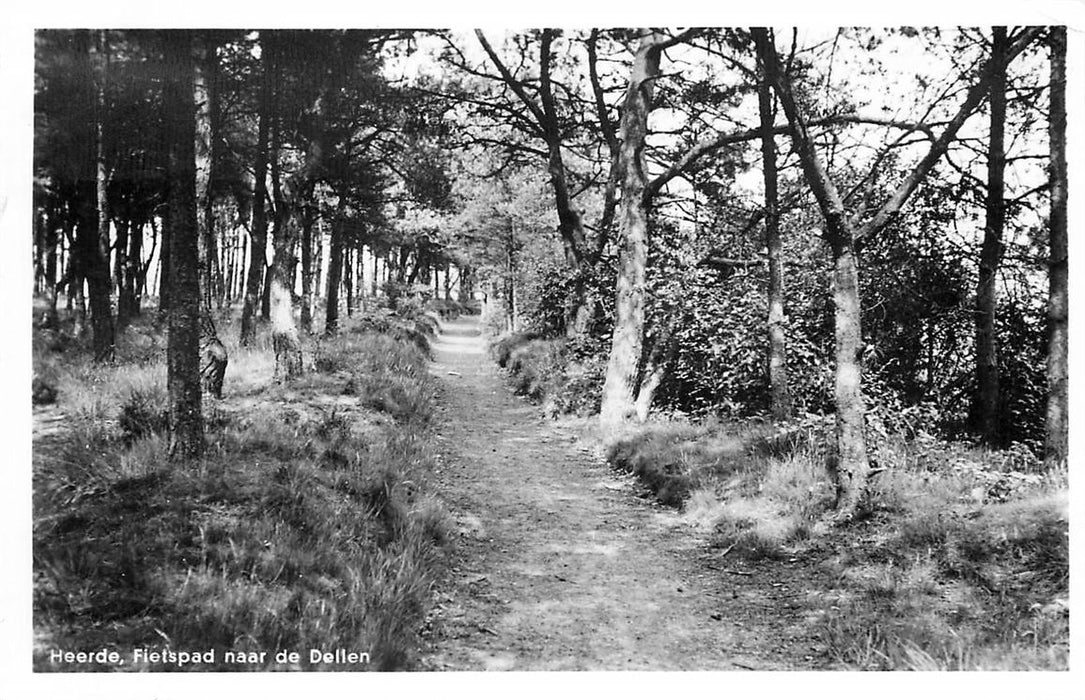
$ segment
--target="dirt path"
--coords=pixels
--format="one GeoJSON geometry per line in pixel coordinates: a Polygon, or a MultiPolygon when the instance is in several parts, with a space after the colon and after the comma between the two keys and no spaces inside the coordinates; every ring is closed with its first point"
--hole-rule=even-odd
{"type": "Polygon", "coordinates": [[[734,570],[671,511],[640,497],[632,479],[614,472],[558,424],[543,419],[538,408],[511,393],[500,371],[486,354],[476,321],[470,317],[444,325],[432,370],[446,386],[439,444],[443,459],[438,486],[457,523],[461,543],[450,581],[439,589],[422,668],[461,670],[773,670],[826,667],[819,642],[810,637],[803,583],[812,566],[800,561],[734,570]]]}

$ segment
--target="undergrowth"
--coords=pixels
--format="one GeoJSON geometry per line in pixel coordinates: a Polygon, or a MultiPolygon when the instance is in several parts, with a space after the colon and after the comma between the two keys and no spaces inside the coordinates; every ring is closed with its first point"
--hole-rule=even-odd
{"type": "Polygon", "coordinates": [[[833,490],[826,467],[831,422],[811,416],[777,428],[762,423],[722,424],[718,422],[654,421],[612,437],[605,453],[612,466],[633,473],[664,503],[682,508],[685,521],[709,533],[713,550],[739,561],[813,558],[823,581],[807,580],[811,618],[830,658],[848,668],[888,670],[1003,670],[1066,669],[1068,662],[1068,494],[1066,472],[1043,474],[1037,459],[1026,449],[992,450],[937,439],[919,430],[908,435],[886,430],[870,437],[871,451],[878,468],[855,524],[831,530],[820,525],[833,503],[833,490]]]}
{"type": "Polygon", "coordinates": [[[507,371],[513,391],[543,405],[544,414],[553,417],[570,414],[583,416],[598,412],[605,373],[605,358],[581,351],[571,346],[563,338],[545,338],[535,332],[527,331],[496,336],[491,343],[490,352],[495,361],[507,371]]]}
{"type": "MultiPolygon", "coordinates": [[[[104,670],[100,665],[51,664],[49,650],[117,650],[127,660],[135,648],[217,652],[215,662],[179,670],[265,670],[284,667],[273,659],[277,649],[301,652],[297,668],[353,670],[410,668],[448,531],[445,512],[425,485],[434,464],[428,433],[434,406],[434,385],[426,370],[425,330],[392,319],[387,330],[362,322],[336,339],[323,341],[312,357],[317,370],[280,386],[271,382],[269,350],[259,342],[249,350],[233,347],[225,401],[205,400],[208,449],[201,461],[171,463],[167,454],[164,371],[151,350],[144,360],[97,368],[72,350],[62,358],[43,346],[36,366],[58,386],[58,406],[66,415],[65,429],[34,445],[34,609],[36,670],[104,670]],[[309,664],[309,649],[369,653],[369,664],[309,664]],[[264,663],[230,665],[224,651],[268,651],[264,663]]],[[[128,664],[122,669],[177,670],[175,664],[128,664]]],[[[162,347],[147,327],[148,347],[162,347]]]]}

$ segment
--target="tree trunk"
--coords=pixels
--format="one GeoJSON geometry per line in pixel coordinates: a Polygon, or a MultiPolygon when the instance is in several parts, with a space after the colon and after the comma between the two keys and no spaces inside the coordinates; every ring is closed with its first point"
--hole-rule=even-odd
{"type": "Polygon", "coordinates": [[[170,266],[172,277],[172,301],[168,316],[169,329],[167,354],[170,413],[170,455],[176,458],[196,457],[202,453],[204,446],[199,358],[199,315],[200,305],[197,215],[195,187],[195,105],[193,99],[194,73],[191,32],[183,30],[167,30],[163,32],[165,60],[170,68],[164,90],[164,110],[168,126],[168,146],[170,230],[170,266]]]}
{"type": "Polygon", "coordinates": [[[1068,455],[1068,300],[1067,171],[1066,138],[1067,119],[1065,98],[1066,82],[1066,54],[1067,30],[1065,26],[1056,26],[1049,29],[1051,73],[1049,131],[1050,153],[1049,176],[1051,187],[1049,282],[1047,382],[1048,392],[1046,419],[1045,465],[1049,468],[1066,465],[1068,455]]]}
{"type": "Polygon", "coordinates": [[[141,312],[142,298],[150,292],[147,285],[147,280],[151,265],[154,259],[155,251],[158,245],[159,237],[159,230],[154,217],[152,217],[150,223],[152,240],[150,250],[146,257],[146,262],[141,265],[138,275],[138,290],[136,294],[135,309],[137,314],[141,312]]]}
{"type": "Polygon", "coordinates": [[[866,488],[870,470],[865,438],[865,404],[862,392],[862,350],[861,309],[857,259],[854,243],[854,235],[842,217],[826,222],[834,260],[833,287],[835,338],[835,364],[834,398],[836,409],[836,433],[837,453],[835,461],[831,461],[836,487],[836,506],[841,518],[846,520],[852,517],[866,488]]]}
{"type": "Polygon", "coordinates": [[[1004,196],[1004,181],[1005,161],[1004,138],[1006,111],[1006,66],[1005,57],[1008,45],[1006,26],[995,26],[993,30],[992,60],[996,62],[994,75],[989,89],[989,100],[991,113],[987,168],[986,220],[980,258],[976,302],[976,334],[975,338],[976,370],[976,384],[972,402],[970,420],[972,428],[984,442],[992,444],[998,442],[1000,435],[999,407],[1000,399],[1000,375],[996,326],[998,297],[996,283],[1003,247],[1002,243],[1005,217],[1004,196]]]}
{"type": "Polygon", "coordinates": [[[474,289],[473,272],[470,265],[465,265],[460,268],[459,283],[459,302],[464,303],[471,301],[474,296],[474,289]]]}
{"type": "Polygon", "coordinates": [[[302,289],[302,302],[300,322],[302,331],[306,333],[312,333],[313,277],[313,230],[314,218],[308,211],[302,218],[301,257],[302,289]]]}
{"type": "Polygon", "coordinates": [[[354,269],[353,260],[355,253],[354,249],[348,248],[343,251],[344,261],[344,266],[343,283],[346,300],[346,309],[348,317],[352,317],[354,309],[354,269]]]}
{"type": "Polygon", "coordinates": [[[204,305],[209,309],[215,294],[215,273],[217,256],[213,217],[213,201],[211,185],[214,176],[215,104],[216,97],[213,84],[217,61],[217,49],[209,32],[201,32],[197,39],[199,57],[196,63],[196,78],[194,86],[194,99],[196,107],[195,165],[196,171],[196,197],[200,271],[200,285],[204,305]]]}
{"type": "Polygon", "coordinates": [[[124,219],[115,222],[116,234],[113,278],[117,293],[117,326],[118,332],[123,330],[127,325],[131,317],[131,311],[128,305],[129,298],[126,292],[130,285],[127,275],[129,268],[127,260],[131,222],[124,219]]]}
{"type": "Polygon", "coordinates": [[[365,274],[365,246],[360,244],[356,247],[355,261],[357,285],[357,292],[361,308],[364,312],[367,306],[367,286],[365,274]]]}
{"type": "Polygon", "coordinates": [[[261,319],[266,322],[270,321],[271,298],[270,294],[271,286],[272,264],[265,262],[261,292],[261,306],[260,311],[261,319]]]}
{"type": "Polygon", "coordinates": [[[266,181],[267,177],[269,129],[271,117],[270,109],[271,105],[271,79],[269,63],[265,54],[261,83],[259,117],[254,175],[252,222],[250,234],[250,249],[241,326],[241,344],[248,347],[255,338],[255,316],[258,304],[262,302],[261,283],[266,263],[267,227],[266,201],[267,197],[266,181]]]}
{"type": "Polygon", "coordinates": [[[792,137],[808,183],[813,191],[825,221],[824,238],[829,242],[833,257],[833,295],[835,311],[835,370],[834,399],[836,410],[836,456],[829,461],[836,489],[836,521],[843,522],[853,518],[868,481],[870,469],[865,440],[861,369],[862,342],[860,292],[855,244],[855,233],[847,218],[842,198],[824,168],[792,94],[789,81],[780,71],[774,45],[765,28],[753,28],[752,32],[767,79],[773,84],[792,129],[792,137]]]}
{"type": "Polygon", "coordinates": [[[379,295],[379,257],[376,250],[372,249],[373,272],[371,280],[371,296],[375,298],[379,295]]]}
{"type": "Polygon", "coordinates": [[[238,245],[239,249],[237,254],[241,257],[237,269],[237,275],[235,293],[234,298],[245,298],[245,273],[247,269],[248,262],[247,258],[248,248],[246,244],[246,238],[248,234],[239,236],[238,245]]]}
{"type": "MultiPolygon", "coordinates": [[[[79,271],[79,265],[74,259],[71,264],[72,273],[69,288],[69,298],[68,302],[71,308],[73,337],[78,338],[85,336],[87,329],[87,315],[85,291],[85,279],[79,271]]],[[[77,255],[78,247],[75,251],[77,255]]]]}
{"type": "Polygon", "coordinates": [[[274,259],[269,272],[269,284],[268,295],[272,342],[276,360],[275,376],[281,380],[289,379],[300,375],[303,369],[299,334],[294,319],[292,276],[296,263],[294,252],[297,237],[291,207],[282,191],[278,164],[279,154],[278,127],[273,138],[270,157],[275,208],[273,227],[273,243],[274,259]]]}
{"type": "Polygon", "coordinates": [[[172,282],[171,265],[172,255],[170,214],[168,207],[162,214],[160,268],[158,279],[159,293],[159,305],[158,314],[160,320],[166,320],[169,311],[172,304],[172,282]]]}
{"type": "Polygon", "coordinates": [[[759,111],[762,131],[761,140],[765,194],[765,234],[768,259],[768,369],[772,417],[778,421],[787,420],[791,414],[791,403],[788,382],[786,343],[785,286],[782,245],[779,228],[779,211],[775,136],[773,132],[775,117],[771,84],[765,75],[762,65],[762,78],[759,82],[759,111]]]}
{"type": "Polygon", "coordinates": [[[45,290],[45,260],[47,247],[45,241],[46,215],[43,209],[35,202],[32,210],[34,277],[34,284],[33,291],[34,295],[39,295],[45,290]]]}
{"type": "Polygon", "coordinates": [[[233,298],[236,263],[236,229],[225,229],[223,242],[219,247],[220,254],[219,263],[223,279],[223,294],[219,301],[232,302],[233,298]]]}
{"type": "Polygon", "coordinates": [[[338,331],[339,306],[339,290],[342,280],[343,256],[343,235],[341,219],[345,207],[341,203],[337,215],[332,223],[329,247],[328,272],[326,294],[325,335],[332,336],[338,331]]]}
{"type": "Polygon", "coordinates": [[[635,395],[638,367],[642,352],[644,317],[644,294],[648,248],[648,204],[645,197],[647,178],[644,152],[648,115],[652,108],[653,84],[659,73],[661,35],[653,31],[643,34],[634,61],[622,112],[621,137],[622,196],[620,207],[620,248],[616,289],[615,320],[611,347],[603,390],[600,418],[602,426],[611,427],[636,417],[635,395]]]}
{"type": "Polygon", "coordinates": [[[45,223],[44,239],[45,251],[44,276],[45,291],[48,303],[44,325],[48,329],[57,329],[59,325],[57,310],[57,279],[58,267],[57,263],[59,239],[55,217],[55,208],[51,207],[45,223]]]}
{"type": "Polygon", "coordinates": [[[645,368],[635,401],[637,418],[642,422],[648,418],[654,399],[655,394],[666,375],[667,367],[673,359],[677,346],[673,336],[673,332],[681,313],[676,310],[665,320],[649,353],[645,364],[645,368]]]}
{"type": "Polygon", "coordinates": [[[141,284],[140,279],[143,268],[142,264],[144,223],[140,222],[131,226],[128,239],[128,249],[125,258],[125,270],[124,275],[125,285],[121,292],[121,297],[118,301],[118,308],[124,307],[129,318],[134,318],[140,314],[139,297],[141,284]]]}
{"type": "MultiPolygon", "coordinates": [[[[103,74],[93,99],[95,142],[94,171],[95,193],[93,210],[86,212],[85,226],[80,226],[76,234],[88,236],[83,251],[86,258],[85,271],[89,289],[93,338],[94,357],[96,362],[109,362],[113,360],[115,348],[115,331],[111,305],[111,282],[109,265],[110,233],[107,193],[108,176],[105,159],[104,124],[105,118],[105,92],[108,67],[103,63],[103,74]],[[94,220],[94,233],[89,229],[94,220]]],[[[90,42],[88,41],[86,58],[88,72],[93,75],[90,53],[90,42]]],[[[105,53],[105,39],[103,31],[99,36],[100,50],[105,53]]]]}

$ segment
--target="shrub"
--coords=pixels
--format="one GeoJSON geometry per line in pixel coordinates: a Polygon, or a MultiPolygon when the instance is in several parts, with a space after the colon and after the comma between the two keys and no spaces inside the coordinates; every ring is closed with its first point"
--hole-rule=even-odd
{"type": "Polygon", "coordinates": [[[152,390],[137,390],[131,392],[127,401],[122,404],[118,419],[118,423],[122,436],[129,443],[150,434],[165,433],[169,428],[169,413],[166,393],[160,389],[152,390]]]}
{"type": "Polygon", "coordinates": [[[35,374],[32,379],[32,405],[46,405],[55,403],[57,399],[57,389],[54,382],[35,374]]]}

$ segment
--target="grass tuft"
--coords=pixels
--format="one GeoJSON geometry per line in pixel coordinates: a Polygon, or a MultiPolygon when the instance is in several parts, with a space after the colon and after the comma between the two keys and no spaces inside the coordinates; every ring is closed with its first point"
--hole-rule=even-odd
{"type": "Polygon", "coordinates": [[[935,439],[920,432],[910,439],[889,435],[872,444],[872,453],[882,469],[872,478],[861,521],[843,530],[824,529],[820,524],[835,498],[827,470],[826,422],[816,416],[775,428],[756,423],[737,425],[676,421],[646,423],[613,438],[606,456],[613,466],[636,474],[663,503],[683,507],[685,521],[707,533],[713,550],[750,562],[811,559],[823,576],[808,580],[809,615],[831,658],[849,668],[888,670],[1005,670],[1066,669],[1068,662],[1068,490],[1065,470],[1041,474],[1034,459],[1016,447],[1001,452],[935,439]]]}
{"type": "MultiPolygon", "coordinates": [[[[449,538],[447,515],[425,485],[434,465],[428,429],[433,414],[435,391],[423,350],[414,341],[369,331],[322,342],[317,354],[319,371],[282,384],[273,383],[269,348],[231,349],[232,389],[224,400],[205,407],[208,447],[203,460],[170,463],[161,411],[165,404],[163,373],[157,365],[95,367],[78,356],[50,359],[68,421],[62,434],[35,445],[34,620],[36,631],[55,648],[129,650],[138,647],[217,651],[216,664],[186,667],[182,670],[267,670],[275,667],[274,650],[291,649],[303,653],[299,668],[310,668],[307,650],[342,648],[370,654],[369,665],[318,665],[325,670],[410,669],[432,589],[449,538]],[[238,665],[226,662],[224,651],[270,651],[264,663],[238,665]],[[342,392],[348,382],[356,388],[353,396],[342,392]]],[[[44,647],[34,653],[35,670],[91,670],[50,665],[44,647]]],[[[157,663],[146,670],[176,670],[176,666],[157,663]]]]}

